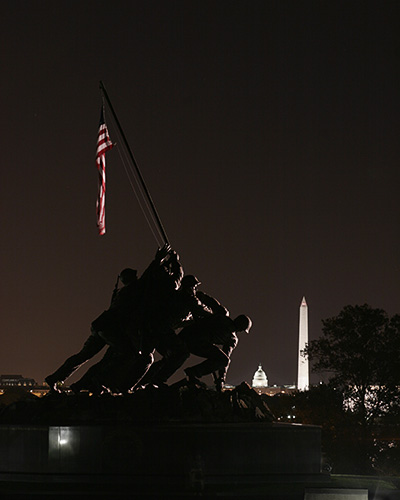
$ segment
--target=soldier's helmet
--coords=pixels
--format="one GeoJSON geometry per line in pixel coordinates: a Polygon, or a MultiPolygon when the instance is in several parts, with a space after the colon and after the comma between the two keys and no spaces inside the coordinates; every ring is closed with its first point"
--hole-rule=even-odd
{"type": "Polygon", "coordinates": [[[120,272],[119,277],[121,281],[124,285],[127,285],[131,283],[137,279],[137,270],[132,269],[130,268],[126,268],[120,272]]]}
{"type": "Polygon", "coordinates": [[[248,334],[250,330],[252,325],[252,321],[251,320],[248,316],[244,315],[240,315],[234,319],[234,323],[237,331],[239,332],[242,331],[248,334]]]}
{"type": "Polygon", "coordinates": [[[181,281],[181,288],[193,288],[201,284],[201,282],[193,275],[187,275],[183,277],[181,281]]]}

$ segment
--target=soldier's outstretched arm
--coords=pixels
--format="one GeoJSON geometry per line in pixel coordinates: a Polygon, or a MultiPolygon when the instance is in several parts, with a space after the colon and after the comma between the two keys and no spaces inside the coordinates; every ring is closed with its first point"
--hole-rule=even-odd
{"type": "Polygon", "coordinates": [[[228,309],[223,306],[218,300],[213,297],[202,291],[198,291],[196,294],[197,298],[213,312],[213,314],[218,314],[226,316],[229,316],[229,312],[228,309]]]}

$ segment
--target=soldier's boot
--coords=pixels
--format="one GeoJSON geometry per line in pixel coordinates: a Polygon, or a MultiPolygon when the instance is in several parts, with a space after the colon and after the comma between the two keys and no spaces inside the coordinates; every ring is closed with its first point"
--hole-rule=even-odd
{"type": "Polygon", "coordinates": [[[206,388],[206,384],[202,382],[193,374],[193,370],[189,367],[189,368],[184,369],[184,371],[187,377],[187,380],[188,384],[192,385],[196,385],[200,387],[206,388]]]}
{"type": "Polygon", "coordinates": [[[218,378],[213,382],[215,383],[216,391],[221,393],[224,387],[224,380],[222,378],[218,378]]]}
{"type": "Polygon", "coordinates": [[[45,378],[45,381],[48,385],[50,389],[50,393],[61,393],[61,389],[57,385],[59,381],[52,375],[50,375],[45,378]]]}

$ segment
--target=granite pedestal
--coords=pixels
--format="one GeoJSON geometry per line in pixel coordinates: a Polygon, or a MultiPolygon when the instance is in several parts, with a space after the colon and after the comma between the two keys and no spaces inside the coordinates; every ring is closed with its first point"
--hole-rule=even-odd
{"type": "Polygon", "coordinates": [[[102,484],[119,482],[127,483],[139,491],[158,491],[162,490],[181,491],[206,488],[218,485],[251,485],[273,481],[316,481],[321,474],[321,447],[319,427],[298,425],[297,424],[261,423],[191,423],[135,424],[79,426],[48,426],[0,425],[0,474],[2,480],[53,482],[60,481],[102,484]]]}

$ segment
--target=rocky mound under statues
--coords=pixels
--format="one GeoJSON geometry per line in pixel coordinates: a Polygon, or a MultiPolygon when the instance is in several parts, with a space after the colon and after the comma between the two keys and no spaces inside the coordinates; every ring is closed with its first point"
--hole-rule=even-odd
{"type": "Polygon", "coordinates": [[[4,405],[0,396],[0,424],[66,425],[91,424],[95,425],[121,422],[128,423],[198,422],[203,423],[271,422],[275,420],[263,396],[258,395],[245,381],[234,389],[218,392],[209,388],[191,385],[158,387],[148,386],[125,396],[105,395],[94,397],[86,393],[75,395],[65,393],[59,394],[49,394],[41,398],[33,398],[28,392],[24,398],[21,393],[15,402],[4,405]]]}

